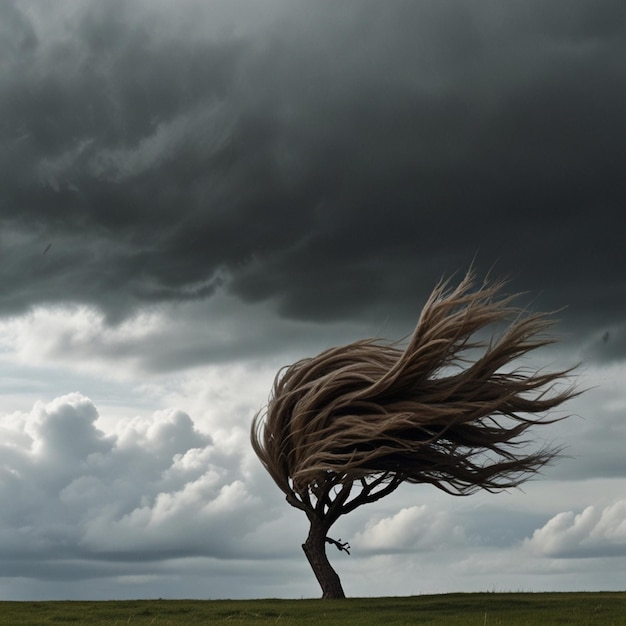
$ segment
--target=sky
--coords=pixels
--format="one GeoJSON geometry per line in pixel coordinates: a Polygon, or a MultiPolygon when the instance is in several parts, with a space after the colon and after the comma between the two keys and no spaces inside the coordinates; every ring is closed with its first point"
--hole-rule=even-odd
{"type": "Polygon", "coordinates": [[[471,591],[623,590],[626,586],[626,254],[624,241],[626,94],[626,4],[618,0],[448,0],[211,0],[57,0],[6,0],[0,11],[0,599],[243,598],[320,596],[319,588],[300,548],[307,531],[305,515],[289,506],[251,451],[248,432],[252,418],[267,402],[274,375],[283,365],[365,336],[397,340],[410,333],[432,288],[442,276],[458,280],[472,266],[479,276],[506,277],[508,293],[524,292],[517,302],[535,311],[556,311],[558,344],[527,357],[526,365],[561,369],[578,363],[577,385],[588,390],[559,412],[573,417],[536,432],[537,440],[564,446],[564,456],[522,489],[457,499],[428,486],[404,485],[394,494],[338,520],[332,536],[351,542],[351,554],[328,551],[349,596],[380,596],[471,591]]]}

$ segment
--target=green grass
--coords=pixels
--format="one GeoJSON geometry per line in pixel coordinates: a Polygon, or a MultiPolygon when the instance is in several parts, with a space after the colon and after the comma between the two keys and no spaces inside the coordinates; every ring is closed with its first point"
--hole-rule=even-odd
{"type": "Polygon", "coordinates": [[[0,602],[0,623],[13,626],[59,624],[133,625],[163,626],[195,624],[295,624],[390,625],[411,624],[441,626],[497,626],[579,625],[626,626],[626,593],[479,593],[387,598],[354,598],[337,601],[309,600],[226,600],[212,601],[190,600],[154,600],[87,602],[0,602]]]}

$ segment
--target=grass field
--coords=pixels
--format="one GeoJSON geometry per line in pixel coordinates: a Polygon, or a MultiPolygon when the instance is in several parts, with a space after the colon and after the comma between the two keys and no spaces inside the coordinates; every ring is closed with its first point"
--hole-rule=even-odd
{"type": "Polygon", "coordinates": [[[0,623],[13,626],[42,624],[152,625],[156,626],[198,624],[311,624],[374,625],[409,624],[447,626],[529,626],[566,624],[571,625],[626,626],[626,592],[619,593],[483,593],[387,598],[358,598],[336,601],[308,600],[241,600],[237,601],[165,600],[112,601],[102,602],[0,602],[0,623]]]}

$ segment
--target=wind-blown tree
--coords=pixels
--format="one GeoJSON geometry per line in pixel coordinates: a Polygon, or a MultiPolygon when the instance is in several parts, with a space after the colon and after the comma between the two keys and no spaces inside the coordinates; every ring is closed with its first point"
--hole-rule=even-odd
{"type": "Polygon", "coordinates": [[[532,427],[557,421],[547,413],[577,393],[571,385],[560,388],[572,370],[551,372],[522,367],[517,360],[532,351],[555,341],[544,333],[553,323],[545,314],[532,314],[510,305],[515,296],[499,296],[503,283],[484,283],[475,290],[471,271],[454,290],[440,282],[424,306],[418,324],[405,347],[369,339],[330,349],[282,369],[277,375],[267,408],[254,417],[250,439],[258,457],[292,506],[304,511],[310,523],[309,535],[302,547],[326,598],[345,598],[341,582],[326,556],[326,542],[349,553],[349,544],[328,537],[328,531],[340,516],[389,495],[403,483],[428,483],[452,495],[467,495],[482,489],[493,492],[518,486],[555,457],[559,449],[533,446],[521,436],[532,427]],[[506,322],[499,337],[477,338],[478,331],[506,322]]]}

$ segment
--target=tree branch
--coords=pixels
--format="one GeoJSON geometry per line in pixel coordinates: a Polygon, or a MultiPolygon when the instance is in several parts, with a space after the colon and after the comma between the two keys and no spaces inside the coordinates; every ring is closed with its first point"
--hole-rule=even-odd
{"type": "Polygon", "coordinates": [[[339,551],[343,551],[350,555],[350,546],[348,542],[342,542],[340,537],[339,540],[335,540],[329,537],[324,538],[326,542],[336,546],[339,551]]]}
{"type": "Polygon", "coordinates": [[[343,514],[343,506],[349,497],[352,490],[352,482],[342,483],[342,486],[328,510],[326,516],[331,525],[343,514]]]}
{"type": "Polygon", "coordinates": [[[363,489],[353,500],[342,506],[338,516],[348,513],[360,506],[364,504],[374,502],[388,495],[397,489],[404,480],[395,475],[386,486],[382,489],[373,493],[372,490],[383,482],[389,474],[385,473],[369,484],[365,480],[360,481],[366,485],[363,489]]]}
{"type": "Polygon", "coordinates": [[[296,497],[295,493],[288,493],[286,496],[286,500],[290,505],[303,511],[308,511],[310,507],[307,507],[306,503],[303,502],[296,497]]]}

